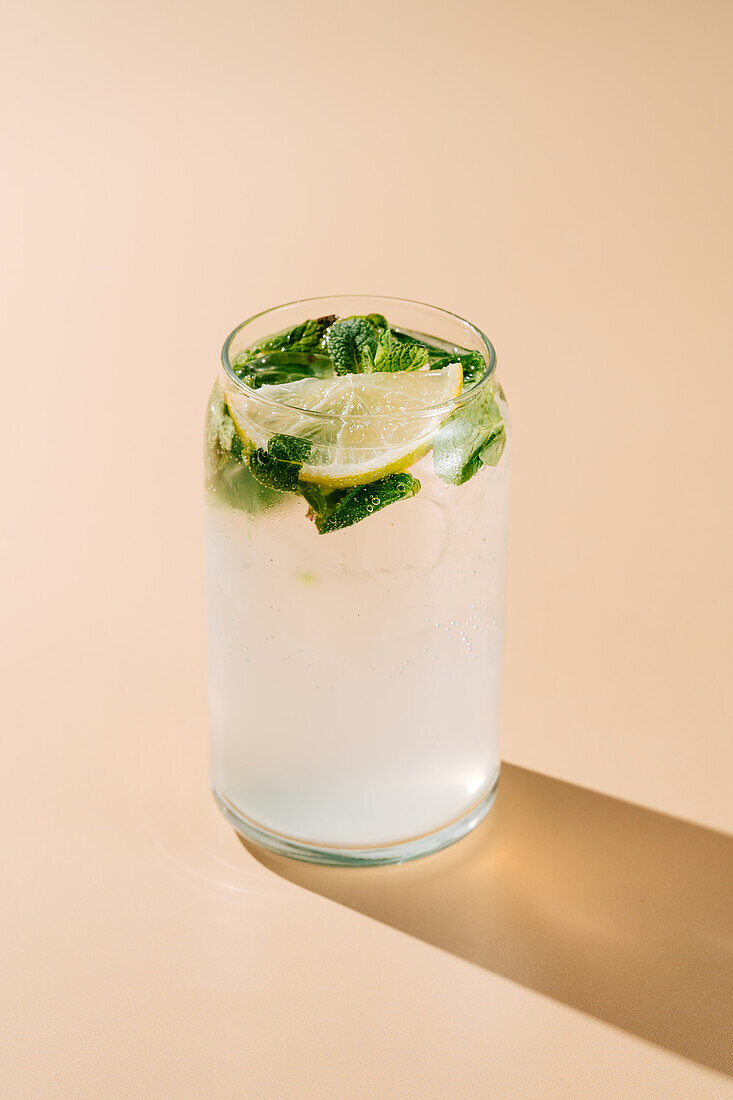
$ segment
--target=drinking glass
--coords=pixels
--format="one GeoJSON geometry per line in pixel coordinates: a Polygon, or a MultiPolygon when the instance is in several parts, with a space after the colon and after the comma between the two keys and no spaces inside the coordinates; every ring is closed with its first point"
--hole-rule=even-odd
{"type": "MultiPolygon", "coordinates": [[[[496,465],[483,465],[465,484],[448,484],[435,474],[431,443],[437,427],[458,410],[469,417],[490,386],[509,434],[505,397],[497,381],[495,351],[478,327],[445,310],[405,300],[362,296],[334,296],[295,302],[260,313],[239,325],[223,344],[221,372],[210,398],[207,420],[206,557],[212,788],[220,809],[241,835],[260,846],[300,859],[330,864],[384,864],[416,858],[458,840],[480,821],[494,802],[499,775],[499,717],[504,626],[510,446],[508,440],[496,465]],[[307,518],[308,505],[299,495],[270,489],[252,477],[245,458],[234,449],[224,472],[214,430],[224,402],[239,403],[258,424],[278,424],[279,402],[244,384],[233,368],[238,354],[275,332],[330,313],[341,317],[381,313],[401,332],[425,335],[437,346],[481,353],[487,372],[447,407],[427,406],[404,414],[415,448],[410,473],[420,480],[420,492],[345,528],[321,535],[307,518]]],[[[295,420],[301,438],[335,439],[345,419],[301,410],[295,420]]],[[[352,446],[358,450],[361,427],[358,415],[345,427],[352,446]]],[[[368,423],[388,438],[395,425],[368,423]]]]}

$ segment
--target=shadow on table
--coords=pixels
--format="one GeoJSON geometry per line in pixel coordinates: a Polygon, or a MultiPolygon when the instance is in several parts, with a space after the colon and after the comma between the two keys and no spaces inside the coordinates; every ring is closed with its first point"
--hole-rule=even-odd
{"type": "Polygon", "coordinates": [[[708,1067],[733,1075],[733,838],[505,763],[496,804],[484,822],[461,843],[416,863],[364,870],[330,868],[295,862],[245,845],[260,862],[290,881],[708,1067]]]}

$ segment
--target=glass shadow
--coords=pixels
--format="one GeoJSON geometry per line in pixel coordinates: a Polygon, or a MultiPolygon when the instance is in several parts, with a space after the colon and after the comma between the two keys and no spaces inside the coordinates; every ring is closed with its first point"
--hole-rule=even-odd
{"type": "Polygon", "coordinates": [[[733,837],[512,765],[503,764],[497,803],[480,826],[457,845],[411,864],[370,869],[332,868],[296,862],[244,844],[261,863],[290,881],[701,1064],[733,1076],[733,837]]]}

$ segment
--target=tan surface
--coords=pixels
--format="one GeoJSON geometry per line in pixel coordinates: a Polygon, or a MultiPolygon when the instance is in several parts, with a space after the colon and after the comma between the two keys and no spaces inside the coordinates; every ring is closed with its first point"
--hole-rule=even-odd
{"type": "Polygon", "coordinates": [[[704,1036],[699,1018],[723,1027],[733,928],[726,838],[596,798],[597,791],[718,830],[732,830],[729,667],[731,647],[730,256],[733,251],[730,47],[733,13],[728,4],[397,4],[89,4],[12,6],[3,37],[8,165],[0,180],[3,219],[4,481],[2,710],[6,904],[2,907],[4,1092],[14,1096],[672,1096],[728,1096],[725,1079],[669,1050],[722,1067],[721,1040],[704,1036]],[[562,787],[541,778],[523,816],[508,817],[508,796],[490,827],[514,838],[514,872],[486,866],[487,830],[438,865],[410,871],[430,901],[422,917],[400,887],[309,884],[347,904],[346,909],[261,867],[219,818],[206,793],[199,437],[203,406],[222,336],[247,313],[299,295],[352,289],[407,295],[454,308],[484,326],[496,344],[515,428],[510,600],[503,755],[518,766],[590,789],[568,799],[584,828],[532,845],[532,831],[562,811],[562,787]],[[497,901],[485,910],[469,903],[484,887],[497,901]],[[654,996],[632,987],[635,964],[654,996]]]}
{"type": "Polygon", "coordinates": [[[496,808],[470,838],[433,858],[399,868],[384,868],[360,874],[301,864],[247,847],[261,862],[286,878],[486,968],[647,1039],[733,1076],[733,1024],[728,1011],[733,985],[730,932],[733,873],[733,838],[505,763],[496,808]]]}

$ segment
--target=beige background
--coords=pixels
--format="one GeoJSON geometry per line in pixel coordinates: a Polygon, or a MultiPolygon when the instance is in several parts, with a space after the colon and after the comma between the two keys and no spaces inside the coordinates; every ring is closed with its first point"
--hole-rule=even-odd
{"type": "Polygon", "coordinates": [[[731,831],[731,406],[733,10],[728,3],[209,3],[79,3],[11,3],[3,8],[2,112],[3,480],[2,824],[6,893],[2,910],[4,1091],[11,1096],[728,1096],[725,1015],[733,954],[730,841],[707,830],[731,831]],[[372,880],[301,878],[290,868],[265,868],[238,843],[207,798],[199,439],[203,407],[223,337],[243,316],[292,297],[344,291],[406,295],[452,308],[482,325],[495,343],[516,431],[503,756],[513,763],[493,821],[452,854],[372,880]]]}

